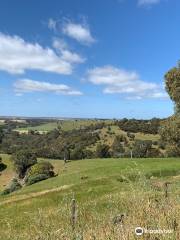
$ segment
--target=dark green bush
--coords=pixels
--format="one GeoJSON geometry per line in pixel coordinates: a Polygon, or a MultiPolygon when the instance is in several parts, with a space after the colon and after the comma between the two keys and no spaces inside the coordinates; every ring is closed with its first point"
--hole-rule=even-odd
{"type": "Polygon", "coordinates": [[[49,178],[49,176],[45,174],[37,174],[39,175],[34,175],[30,176],[27,180],[26,185],[31,185],[40,181],[45,180],[49,178]]]}
{"type": "Polygon", "coordinates": [[[21,184],[19,183],[17,179],[13,178],[15,179],[12,179],[12,180],[7,188],[1,192],[1,195],[6,195],[18,190],[22,188],[21,184]]]}
{"type": "Polygon", "coordinates": [[[110,157],[110,155],[109,146],[105,144],[98,144],[96,148],[96,157],[99,158],[106,158],[110,157]]]}
{"type": "Polygon", "coordinates": [[[18,151],[12,155],[12,160],[14,164],[16,171],[18,175],[18,177],[22,179],[26,174],[27,170],[32,166],[37,163],[37,159],[35,154],[31,152],[22,150],[20,151],[18,151]]]}
{"type": "Polygon", "coordinates": [[[46,175],[49,177],[53,177],[54,175],[54,170],[53,172],[54,167],[53,166],[50,162],[46,161],[43,161],[39,162],[32,166],[29,170],[27,174],[26,180],[27,179],[32,176],[37,175],[45,174],[46,175]]]}
{"type": "Polygon", "coordinates": [[[46,161],[41,161],[31,167],[28,172],[25,178],[26,185],[30,185],[35,183],[49,178],[54,176],[53,166],[50,162],[46,161]]]}

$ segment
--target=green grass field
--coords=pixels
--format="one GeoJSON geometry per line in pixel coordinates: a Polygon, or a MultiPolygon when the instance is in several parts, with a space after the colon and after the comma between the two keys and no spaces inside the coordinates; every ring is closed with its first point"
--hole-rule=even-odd
{"type": "MultiPolygon", "coordinates": [[[[44,240],[49,239],[53,240],[58,239],[125,239],[137,239],[134,233],[134,228],[138,226],[153,228],[174,229],[172,234],[161,236],[161,239],[178,239],[178,229],[176,229],[174,221],[178,221],[180,214],[179,190],[180,188],[180,159],[170,159],[98,159],[75,161],[70,162],[64,166],[63,161],[57,160],[50,160],[53,165],[58,176],[24,188],[8,196],[1,196],[0,199],[0,240],[17,239],[40,239],[44,240]],[[75,230],[72,230],[71,221],[71,201],[74,195],[77,205],[77,210],[75,230]],[[121,213],[125,214],[123,226],[119,225],[113,224],[113,218],[121,213]],[[168,198],[164,197],[164,190],[163,183],[167,181],[170,182],[168,190],[168,198]],[[124,238],[117,238],[120,236],[124,238]]],[[[3,162],[7,162],[8,168],[0,176],[0,182],[8,170],[12,172],[12,165],[7,155],[3,155],[3,162]]],[[[154,239],[153,236],[147,239],[154,239]]]]}
{"type": "Polygon", "coordinates": [[[93,124],[97,121],[93,120],[77,120],[71,119],[73,120],[61,120],[57,122],[51,122],[42,124],[38,126],[32,127],[26,126],[28,127],[22,128],[17,128],[16,131],[23,132],[29,131],[30,130],[42,132],[48,132],[58,127],[59,126],[63,129],[61,130],[68,131],[74,129],[78,129],[82,127],[89,126],[91,124],[93,124]]]}

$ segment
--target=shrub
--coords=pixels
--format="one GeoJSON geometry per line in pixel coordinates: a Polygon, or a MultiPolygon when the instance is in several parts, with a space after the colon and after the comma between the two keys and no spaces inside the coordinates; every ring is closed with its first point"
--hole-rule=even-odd
{"type": "Polygon", "coordinates": [[[105,144],[98,144],[96,150],[96,157],[101,158],[106,158],[110,157],[110,155],[109,146],[105,144]]]}
{"type": "Polygon", "coordinates": [[[80,147],[76,147],[78,148],[73,149],[71,152],[70,156],[71,160],[83,159],[84,157],[84,153],[80,147]]]}
{"type": "Polygon", "coordinates": [[[49,178],[49,176],[45,174],[39,174],[35,175],[29,176],[26,182],[26,185],[31,185],[40,181],[45,180],[49,178]]]}
{"type": "Polygon", "coordinates": [[[49,177],[53,177],[54,175],[54,170],[53,172],[54,167],[53,166],[50,162],[46,161],[43,161],[39,162],[32,166],[29,170],[27,176],[29,177],[31,176],[44,174],[48,176],[49,177]]]}
{"type": "Polygon", "coordinates": [[[167,151],[166,151],[168,156],[172,157],[176,157],[180,156],[180,118],[178,117],[173,116],[165,121],[160,130],[161,140],[162,143],[164,144],[167,151]]]}
{"type": "Polygon", "coordinates": [[[6,195],[18,190],[22,187],[20,183],[19,183],[17,179],[14,178],[14,180],[13,178],[9,185],[5,190],[1,192],[1,195],[6,195]]]}
{"type": "Polygon", "coordinates": [[[5,170],[7,166],[2,162],[2,158],[0,156],[0,172],[4,170],[4,168],[5,170]]]}
{"type": "Polygon", "coordinates": [[[12,155],[12,159],[14,163],[15,167],[17,173],[19,178],[24,178],[24,175],[25,177],[27,171],[30,167],[36,163],[37,163],[37,160],[35,154],[32,153],[27,151],[19,151],[12,155]]]}
{"type": "Polygon", "coordinates": [[[125,150],[122,144],[125,142],[123,142],[124,138],[120,136],[116,136],[113,143],[111,147],[112,149],[112,156],[115,157],[120,157],[123,153],[124,155],[125,150]]]}
{"type": "Polygon", "coordinates": [[[27,185],[30,185],[35,183],[49,178],[54,176],[55,175],[53,170],[54,168],[52,164],[50,162],[46,161],[42,161],[32,166],[29,170],[26,177],[25,176],[25,181],[27,185]]]}

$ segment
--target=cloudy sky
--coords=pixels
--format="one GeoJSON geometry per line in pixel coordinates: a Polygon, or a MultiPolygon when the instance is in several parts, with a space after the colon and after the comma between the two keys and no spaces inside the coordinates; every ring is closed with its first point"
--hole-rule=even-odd
{"type": "Polygon", "coordinates": [[[37,0],[26,1],[22,0],[1,0],[0,5],[0,115],[76,117],[117,118],[141,118],[164,117],[171,115],[173,111],[173,105],[165,91],[163,77],[166,71],[175,65],[180,57],[180,13],[180,0],[174,0],[62,0],[37,0]]]}

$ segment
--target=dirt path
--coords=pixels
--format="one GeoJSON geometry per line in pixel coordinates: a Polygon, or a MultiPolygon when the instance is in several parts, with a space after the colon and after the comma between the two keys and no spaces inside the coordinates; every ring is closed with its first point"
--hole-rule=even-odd
{"type": "Polygon", "coordinates": [[[68,189],[72,187],[74,185],[65,185],[57,188],[55,188],[48,190],[46,190],[34,193],[30,193],[25,195],[26,194],[22,195],[17,195],[12,197],[11,199],[5,200],[1,202],[0,201],[0,206],[7,204],[21,201],[26,200],[37,197],[51,193],[56,192],[62,191],[68,189]]]}

